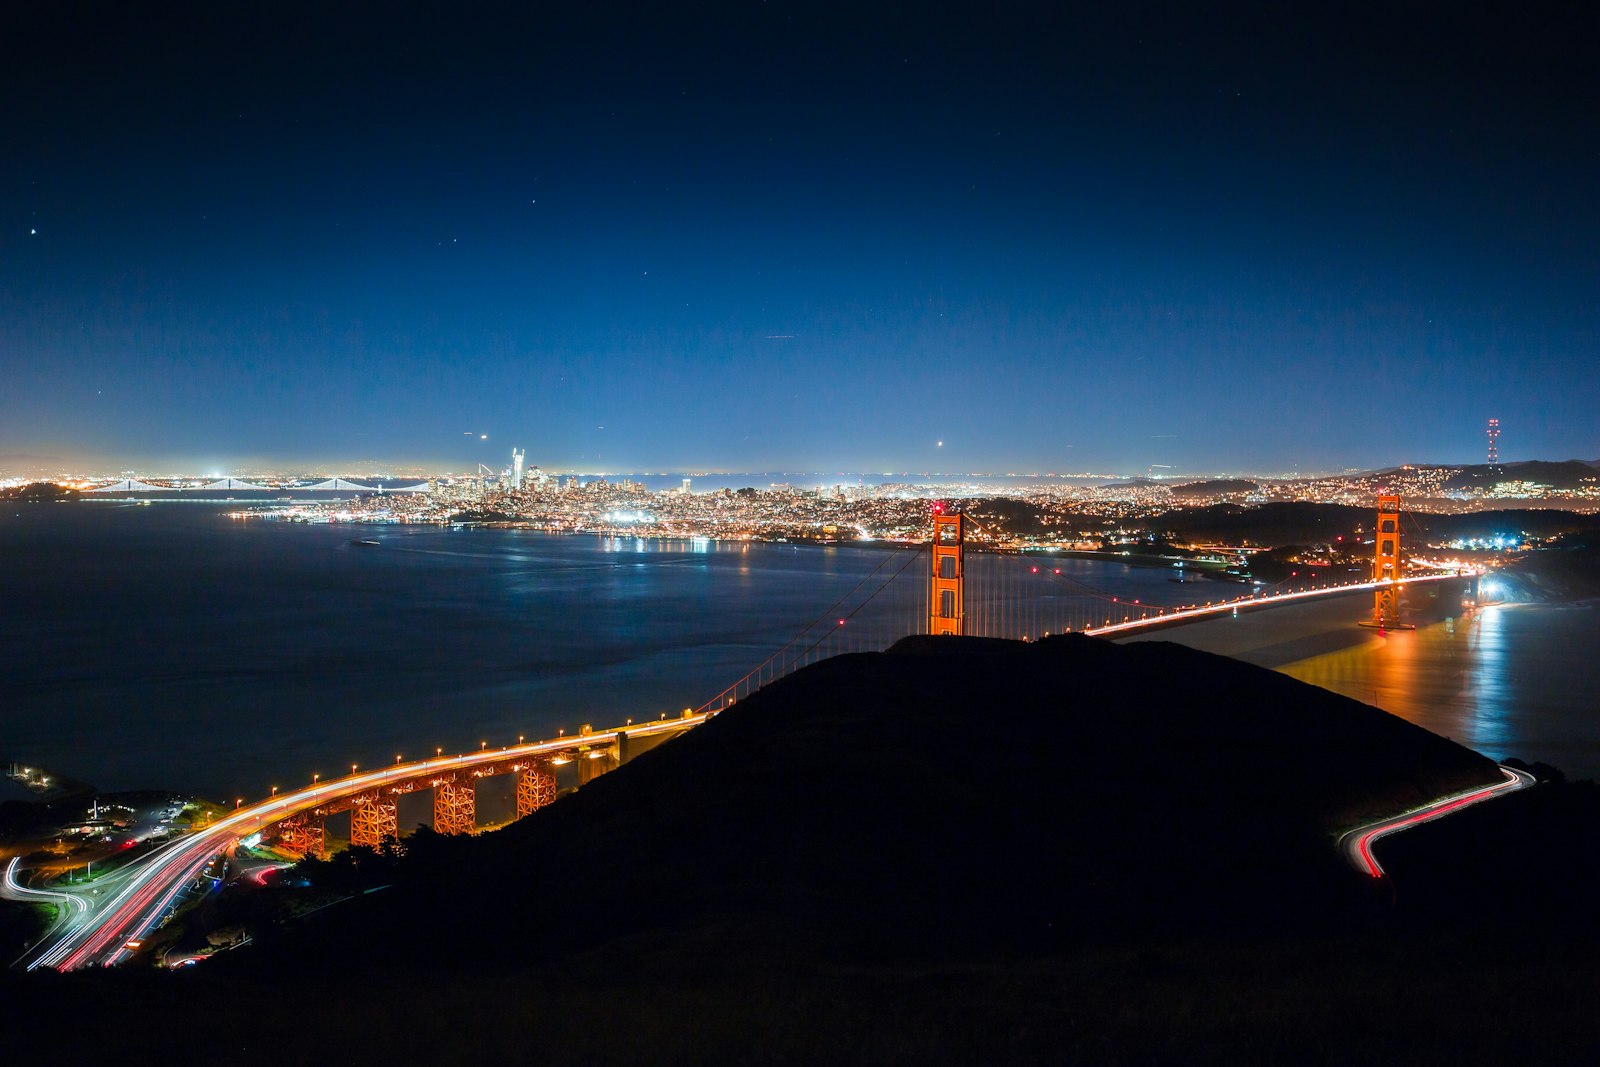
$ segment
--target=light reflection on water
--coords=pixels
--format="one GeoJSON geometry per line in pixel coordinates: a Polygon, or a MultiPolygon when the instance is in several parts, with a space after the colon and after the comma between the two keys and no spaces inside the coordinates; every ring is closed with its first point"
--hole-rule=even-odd
{"type": "Polygon", "coordinates": [[[1279,667],[1290,676],[1374,705],[1492,757],[1502,759],[1513,756],[1555,764],[1574,778],[1600,777],[1600,655],[1600,611],[1592,604],[1570,605],[1498,605],[1408,631],[1390,631],[1360,644],[1279,667]]]}

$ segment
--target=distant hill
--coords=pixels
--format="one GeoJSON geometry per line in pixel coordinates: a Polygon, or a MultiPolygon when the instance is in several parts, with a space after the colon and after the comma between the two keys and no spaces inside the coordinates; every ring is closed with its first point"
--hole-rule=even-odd
{"type": "Polygon", "coordinates": [[[35,482],[0,491],[0,499],[31,501],[49,501],[77,499],[81,496],[78,490],[67,488],[48,482],[35,482]]]}
{"type": "MultiPolygon", "coordinates": [[[[1147,520],[1147,529],[1171,532],[1182,539],[1228,541],[1248,539],[1258,544],[1281,545],[1334,542],[1337,537],[1352,538],[1360,528],[1370,538],[1375,513],[1372,508],[1301,502],[1273,502],[1259,505],[1219,504],[1190,509],[1176,509],[1147,520]]],[[[1539,537],[1600,529],[1600,516],[1543,508],[1516,508],[1449,515],[1404,511],[1404,530],[1440,539],[1487,537],[1525,533],[1539,537]]]]}
{"type": "Polygon", "coordinates": [[[1596,463],[1572,459],[1565,461],[1523,461],[1501,464],[1496,467],[1477,465],[1467,467],[1446,482],[1445,487],[1449,489],[1486,488],[1502,481],[1522,481],[1540,483],[1559,489],[1574,489],[1594,485],[1597,474],[1596,463]]]}
{"type": "Polygon", "coordinates": [[[1258,482],[1245,479],[1216,479],[1179,484],[1169,487],[1172,494],[1179,497],[1201,497],[1251,493],[1261,488],[1258,482]]]}
{"type": "Polygon", "coordinates": [[[1291,502],[1273,502],[1257,505],[1224,503],[1198,508],[1175,509],[1153,518],[1146,524],[1153,530],[1173,531],[1180,539],[1231,542],[1247,539],[1259,544],[1281,545],[1332,542],[1339,537],[1352,538],[1358,527],[1371,527],[1375,513],[1372,509],[1341,505],[1291,502]]]}

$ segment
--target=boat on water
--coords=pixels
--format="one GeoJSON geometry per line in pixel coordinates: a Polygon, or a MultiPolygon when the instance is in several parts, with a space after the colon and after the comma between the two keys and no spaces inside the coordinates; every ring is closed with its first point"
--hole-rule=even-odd
{"type": "Polygon", "coordinates": [[[381,542],[374,539],[353,539],[350,544],[356,547],[379,547],[381,542]]]}

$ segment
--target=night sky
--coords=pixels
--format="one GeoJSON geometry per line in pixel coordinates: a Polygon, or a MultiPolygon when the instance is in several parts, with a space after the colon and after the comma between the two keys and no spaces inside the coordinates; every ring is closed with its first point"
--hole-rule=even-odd
{"type": "Polygon", "coordinates": [[[0,468],[20,454],[210,471],[241,463],[504,465],[513,444],[548,469],[922,471],[1280,471],[1482,460],[1486,418],[1501,418],[1505,458],[1600,458],[1600,154],[1596,23],[1587,6],[1435,5],[1406,14],[1353,5],[1071,5],[843,5],[776,3],[460,7],[337,5],[7,5],[0,24],[0,468]]]}

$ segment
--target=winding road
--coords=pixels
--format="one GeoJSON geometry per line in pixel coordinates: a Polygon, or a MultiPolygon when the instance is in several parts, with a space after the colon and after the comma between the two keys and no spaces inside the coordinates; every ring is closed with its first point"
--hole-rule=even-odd
{"type": "Polygon", "coordinates": [[[1381,838],[1442,817],[1485,800],[1534,785],[1537,780],[1526,772],[1501,766],[1505,780],[1496,784],[1457,793],[1403,813],[1350,830],[1339,838],[1339,846],[1353,866],[1375,878],[1385,877],[1385,871],[1372,852],[1372,845],[1381,838]]]}

